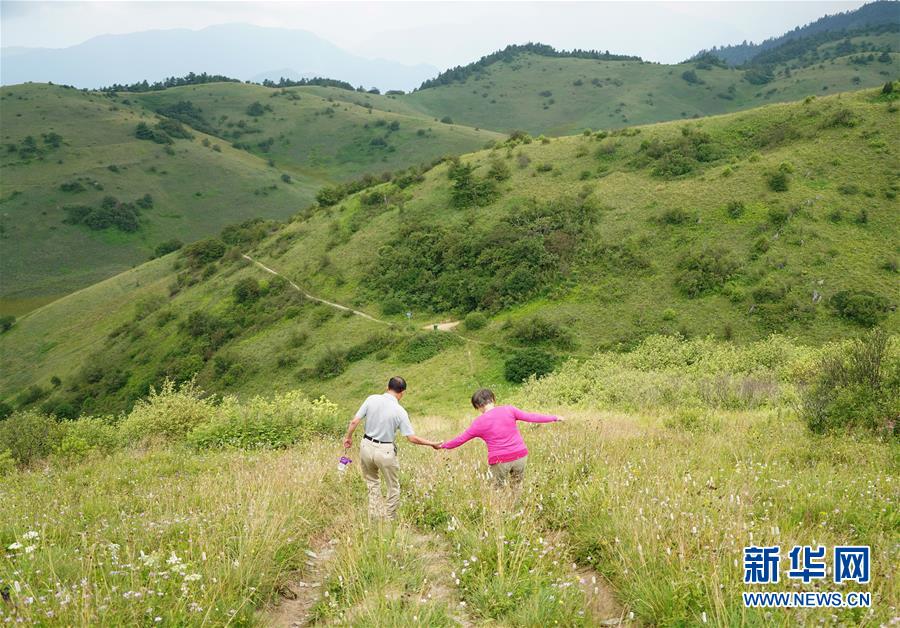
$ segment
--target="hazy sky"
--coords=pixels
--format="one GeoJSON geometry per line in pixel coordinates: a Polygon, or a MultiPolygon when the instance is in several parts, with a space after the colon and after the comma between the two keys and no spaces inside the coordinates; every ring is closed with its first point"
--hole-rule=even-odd
{"type": "Polygon", "coordinates": [[[791,1],[787,2],[313,2],[134,1],[130,2],[0,1],[0,34],[3,46],[67,47],[101,34],[172,28],[198,29],[215,24],[239,22],[308,30],[353,53],[411,63],[428,63],[442,68],[468,62],[508,44],[538,41],[560,48],[590,48],[637,55],[651,61],[670,62],[682,61],[701,48],[747,40],[758,41],[832,13],[855,9],[864,2],[791,1]]]}

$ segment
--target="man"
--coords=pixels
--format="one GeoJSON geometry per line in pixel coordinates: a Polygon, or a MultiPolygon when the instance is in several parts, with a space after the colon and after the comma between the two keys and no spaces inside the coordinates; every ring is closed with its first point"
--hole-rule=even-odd
{"type": "Polygon", "coordinates": [[[365,432],[360,448],[360,468],[368,488],[369,514],[370,518],[395,518],[400,496],[399,471],[395,434],[398,430],[410,443],[438,448],[439,443],[420,438],[415,435],[406,410],[399,404],[408,385],[402,377],[393,377],[389,380],[386,392],[380,395],[372,395],[367,398],[349,424],[343,443],[344,448],[351,448],[353,432],[360,422],[365,420],[365,432]],[[383,477],[387,485],[386,509],[382,498],[379,474],[383,477]]]}

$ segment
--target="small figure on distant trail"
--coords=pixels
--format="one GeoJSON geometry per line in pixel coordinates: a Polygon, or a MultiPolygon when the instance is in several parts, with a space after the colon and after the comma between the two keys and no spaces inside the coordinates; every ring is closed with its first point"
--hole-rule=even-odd
{"type": "Polygon", "coordinates": [[[493,391],[485,388],[475,392],[471,399],[472,406],[481,413],[463,433],[456,437],[439,445],[443,449],[453,449],[474,438],[481,438],[487,444],[489,470],[494,482],[501,486],[511,482],[516,485],[520,484],[524,476],[528,453],[522,436],[515,421],[542,423],[562,421],[562,417],[525,412],[513,406],[503,406],[495,407],[496,400],[493,391]]]}
{"type": "Polygon", "coordinates": [[[386,393],[368,396],[349,425],[343,441],[344,449],[352,447],[352,436],[358,424],[365,419],[364,435],[360,448],[360,468],[368,488],[369,514],[372,518],[395,518],[400,499],[399,464],[394,436],[397,430],[411,443],[439,448],[439,443],[416,437],[407,412],[399,403],[407,387],[405,379],[395,376],[389,380],[386,393]],[[379,474],[383,477],[387,485],[386,507],[382,495],[379,474]]]}

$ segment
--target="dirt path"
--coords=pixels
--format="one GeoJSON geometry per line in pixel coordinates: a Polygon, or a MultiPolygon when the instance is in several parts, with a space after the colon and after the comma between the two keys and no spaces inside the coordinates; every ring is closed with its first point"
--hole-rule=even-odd
{"type": "Polygon", "coordinates": [[[273,269],[265,265],[246,254],[242,254],[242,257],[246,259],[270,274],[284,278],[292,288],[299,292],[306,298],[342,311],[349,311],[356,315],[371,321],[382,324],[389,325],[389,322],[374,317],[364,312],[358,311],[343,305],[317,297],[305,291],[294,282],[273,269]]]}
{"type": "Polygon", "coordinates": [[[447,605],[449,615],[461,626],[468,628],[477,624],[466,611],[454,579],[447,542],[436,534],[416,529],[412,535],[413,546],[417,548],[425,564],[426,577],[424,597],[442,602],[447,605]]]}
{"type": "Polygon", "coordinates": [[[302,577],[293,580],[282,588],[280,592],[282,598],[278,605],[265,612],[264,625],[276,628],[300,628],[310,624],[312,607],[321,599],[330,563],[335,554],[336,539],[328,539],[315,544],[313,549],[307,551],[306,570],[302,572],[302,577]]]}

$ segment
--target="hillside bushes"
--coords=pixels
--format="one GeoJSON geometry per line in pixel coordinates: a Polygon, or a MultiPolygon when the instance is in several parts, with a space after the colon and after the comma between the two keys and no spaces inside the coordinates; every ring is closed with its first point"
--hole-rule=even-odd
{"type": "Polygon", "coordinates": [[[900,433],[900,347],[882,329],[875,329],[862,338],[833,347],[822,356],[813,372],[813,376],[802,397],[802,415],[808,426],[813,432],[844,431],[860,428],[895,435],[900,433]]]}
{"type": "MultiPolygon", "coordinates": [[[[112,196],[105,196],[98,208],[86,205],[74,205],[63,207],[67,215],[63,222],[74,225],[83,225],[93,230],[102,230],[113,227],[125,232],[136,232],[140,227],[140,206],[146,206],[147,202],[142,198],[134,202],[121,202],[112,196]]],[[[152,207],[152,199],[150,203],[152,207]]]]}
{"type": "Polygon", "coordinates": [[[280,448],[320,435],[334,434],[340,429],[337,406],[323,398],[311,400],[298,391],[292,391],[268,399],[257,396],[242,404],[230,397],[225,400],[210,419],[200,424],[188,434],[187,442],[198,449],[223,448],[280,448]]]}
{"type": "Polygon", "coordinates": [[[647,338],[632,351],[626,353],[604,352],[584,361],[569,360],[555,372],[525,387],[522,392],[523,403],[534,405],[566,405],[595,408],[635,409],[689,407],[741,410],[793,403],[798,398],[794,382],[804,377],[811,367],[814,351],[794,344],[779,336],[742,346],[716,341],[710,338],[687,340],[677,336],[654,336],[647,338]]]}
{"type": "Polygon", "coordinates": [[[526,203],[507,212],[495,223],[477,222],[463,228],[437,221],[433,223],[414,222],[402,226],[392,242],[380,250],[363,283],[383,302],[385,295],[395,297],[407,306],[425,310],[466,312],[481,310],[489,313],[532,297],[561,279],[574,261],[582,243],[590,240],[592,225],[596,217],[596,208],[581,199],[565,199],[547,203],[526,203]]]}
{"type": "Polygon", "coordinates": [[[556,357],[552,354],[537,348],[527,348],[512,352],[504,361],[504,376],[507,381],[514,383],[521,383],[527,381],[530,377],[540,378],[552,372],[557,362],[556,357]]]}
{"type": "Polygon", "coordinates": [[[674,178],[686,175],[696,170],[703,164],[711,163],[725,156],[725,148],[714,141],[708,133],[695,130],[690,127],[683,127],[681,136],[668,140],[661,140],[656,137],[642,142],[634,164],[639,167],[651,165],[653,175],[663,178],[674,178]]]}
{"type": "Polygon", "coordinates": [[[692,251],[683,255],[679,260],[677,264],[679,271],[675,281],[677,287],[688,297],[695,298],[716,291],[722,287],[726,281],[734,276],[740,265],[725,249],[716,247],[709,247],[704,249],[692,251]]]}
{"type": "Polygon", "coordinates": [[[839,292],[832,296],[831,303],[839,316],[860,325],[871,327],[879,323],[887,314],[891,307],[891,302],[886,298],[866,290],[848,290],[839,292]]]}
{"type": "Polygon", "coordinates": [[[76,420],[59,422],[52,416],[34,411],[17,412],[0,422],[0,467],[7,466],[9,461],[22,466],[51,456],[67,462],[95,455],[105,455],[122,446],[142,446],[186,443],[197,449],[220,448],[279,448],[319,435],[335,434],[341,429],[337,406],[323,398],[310,399],[297,390],[269,398],[255,397],[243,402],[232,396],[220,400],[205,394],[191,382],[179,386],[169,379],[159,390],[151,389],[149,396],[137,403],[130,413],[117,416],[82,416],[76,420]]]}

